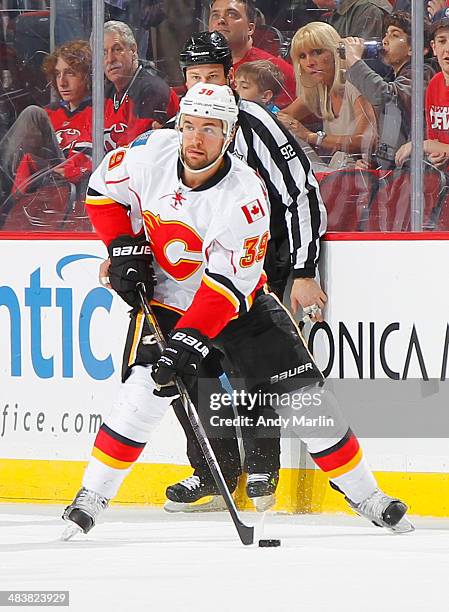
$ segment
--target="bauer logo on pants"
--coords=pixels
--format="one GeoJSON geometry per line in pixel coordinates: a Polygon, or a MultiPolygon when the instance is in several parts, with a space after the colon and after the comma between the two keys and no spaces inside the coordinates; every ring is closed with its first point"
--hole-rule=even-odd
{"type": "Polygon", "coordinates": [[[270,383],[273,384],[278,382],[295,376],[300,375],[309,370],[313,370],[313,364],[310,362],[305,364],[298,366],[290,370],[282,372],[278,374],[271,377],[270,379],[270,383]]]}

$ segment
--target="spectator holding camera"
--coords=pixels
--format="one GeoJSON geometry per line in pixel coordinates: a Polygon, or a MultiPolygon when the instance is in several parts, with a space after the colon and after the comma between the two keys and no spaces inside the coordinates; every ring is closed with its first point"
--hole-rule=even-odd
{"type": "MultiPolygon", "coordinates": [[[[363,60],[365,46],[363,39],[352,37],[344,39],[347,71],[346,79],[355,86],[374,107],[377,115],[379,127],[379,138],[376,151],[372,158],[359,162],[358,167],[392,169],[395,165],[395,156],[400,146],[410,140],[411,128],[411,57],[412,51],[411,28],[411,15],[405,12],[397,12],[386,17],[384,23],[385,33],[383,39],[383,60],[394,70],[394,79],[390,81],[383,78],[371,69],[363,60]]],[[[425,81],[428,82],[435,72],[426,63],[425,68],[425,81]]],[[[429,26],[425,23],[425,43],[427,51],[429,44],[429,26]]]]}
{"type": "MultiPolygon", "coordinates": [[[[446,168],[449,158],[449,17],[434,23],[432,31],[431,47],[441,69],[430,81],[427,88],[425,105],[426,117],[426,128],[427,138],[424,142],[424,151],[430,162],[437,166],[446,168]]],[[[411,154],[412,143],[408,142],[399,149],[396,155],[396,164],[401,167],[411,154]]]]}
{"type": "Polygon", "coordinates": [[[318,148],[322,154],[333,154],[339,151],[348,154],[359,154],[370,150],[377,137],[376,119],[372,106],[353,85],[344,79],[344,70],[345,64],[338,51],[342,39],[333,27],[324,22],[312,22],[299,29],[292,40],[291,55],[296,74],[298,97],[284,112],[279,113],[278,117],[295,136],[318,148]],[[323,121],[323,131],[312,132],[300,122],[312,113],[323,121]]]}

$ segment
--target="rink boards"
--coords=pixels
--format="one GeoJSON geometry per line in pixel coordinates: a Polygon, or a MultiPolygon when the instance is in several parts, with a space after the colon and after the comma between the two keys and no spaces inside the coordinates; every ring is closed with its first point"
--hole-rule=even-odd
{"type": "MultiPolygon", "coordinates": [[[[70,499],[78,487],[94,436],[116,393],[127,320],[126,307],[107,290],[97,284],[98,266],[105,254],[104,246],[94,240],[1,239],[0,246],[3,265],[0,292],[0,335],[3,344],[0,354],[0,500],[59,501],[70,499]]],[[[436,379],[442,390],[447,376],[449,291],[445,285],[448,244],[445,235],[436,240],[406,240],[400,239],[379,241],[372,236],[370,240],[328,241],[325,246],[324,281],[329,297],[326,325],[312,329],[313,347],[319,363],[331,376],[375,381],[387,378],[436,379]]],[[[407,500],[414,514],[449,516],[449,462],[449,433],[443,428],[427,438],[406,428],[408,437],[362,439],[365,453],[383,488],[407,500]]],[[[185,454],[183,433],[170,413],[159,426],[140,461],[122,487],[118,502],[163,504],[165,486],[190,473],[185,454]]],[[[325,478],[315,470],[299,440],[285,439],[282,443],[282,474],[277,509],[297,512],[345,510],[341,498],[328,487],[325,478]]],[[[245,503],[239,487],[239,502],[245,503]]]]}

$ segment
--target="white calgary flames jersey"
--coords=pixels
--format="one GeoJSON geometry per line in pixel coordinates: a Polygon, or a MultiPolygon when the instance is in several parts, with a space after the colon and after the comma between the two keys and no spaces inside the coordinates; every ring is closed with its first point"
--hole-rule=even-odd
{"type": "Polygon", "coordinates": [[[96,208],[95,223],[97,226],[99,208],[114,205],[124,206],[128,209],[134,232],[138,233],[143,225],[154,255],[154,266],[157,279],[153,300],[183,312],[191,310],[187,326],[196,327],[213,338],[235,314],[245,312],[250,308],[253,294],[264,283],[263,264],[269,236],[270,213],[264,183],[246,164],[233,156],[226,155],[222,166],[213,178],[199,188],[191,189],[182,183],[182,168],[178,153],[179,144],[178,133],[172,130],[158,130],[143,134],[128,148],[122,148],[108,154],[91,177],[86,202],[89,208],[96,208]],[[216,326],[209,322],[205,328],[200,319],[210,319],[211,313],[204,310],[215,309],[216,326]]]}

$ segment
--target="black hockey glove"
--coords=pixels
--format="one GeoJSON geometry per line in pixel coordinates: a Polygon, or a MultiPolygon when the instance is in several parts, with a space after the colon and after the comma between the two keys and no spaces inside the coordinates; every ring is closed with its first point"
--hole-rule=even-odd
{"type": "Polygon", "coordinates": [[[160,389],[154,390],[154,394],[161,397],[173,397],[179,394],[175,382],[175,377],[180,377],[188,388],[193,385],[198,374],[198,367],[203,359],[210,353],[210,346],[209,339],[194,329],[185,328],[183,329],[176,329],[171,332],[166,348],[153,368],[151,375],[160,389]]]}
{"type": "Polygon", "coordinates": [[[147,298],[150,300],[153,296],[156,281],[152,264],[153,258],[149,243],[143,236],[137,237],[126,235],[122,235],[113,240],[109,245],[108,250],[111,263],[109,270],[109,277],[111,286],[126,303],[133,307],[138,307],[140,304],[136,286],[138,282],[142,282],[145,286],[147,298]]]}

